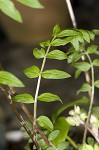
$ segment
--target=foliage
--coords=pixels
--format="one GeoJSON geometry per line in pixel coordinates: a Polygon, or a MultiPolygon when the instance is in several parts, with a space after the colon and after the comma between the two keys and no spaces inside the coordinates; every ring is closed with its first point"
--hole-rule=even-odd
{"type": "MultiPolygon", "coordinates": [[[[0,0],[0,10],[5,14],[15,20],[21,23],[22,23],[22,19],[21,15],[19,11],[15,6],[12,0],[0,0]]],[[[18,2],[22,4],[33,8],[37,8],[42,9],[43,7],[43,5],[38,1],[40,0],[15,0],[18,2]]]]}
{"type": "MultiPolygon", "coordinates": [[[[35,48],[33,51],[33,56],[36,59],[42,59],[41,68],[35,65],[32,66],[23,70],[23,73],[29,78],[38,78],[36,90],[34,98],[29,94],[27,93],[15,95],[12,99],[12,103],[18,102],[22,104],[26,103],[28,104],[33,103],[33,110],[34,112],[32,118],[28,111],[27,117],[28,116],[30,122],[25,122],[18,117],[21,124],[25,130],[28,134],[27,139],[28,137],[28,144],[24,149],[30,150],[29,143],[33,142],[34,144],[33,149],[52,150],[69,150],[73,149],[84,150],[98,150],[99,148],[99,107],[93,107],[95,88],[99,88],[99,80],[95,80],[95,75],[94,68],[99,66],[99,59],[91,57],[92,55],[99,56],[98,46],[88,44],[95,39],[95,30],[91,31],[79,29],[69,29],[61,30],[58,24],[53,28],[52,39],[45,42],[40,42],[40,48],[35,48]],[[37,116],[37,104],[39,101],[46,102],[62,101],[60,97],[56,94],[48,92],[39,94],[40,84],[42,78],[50,80],[67,79],[73,77],[65,70],[59,70],[58,68],[46,70],[45,66],[47,59],[55,59],[58,61],[66,60],[69,67],[75,68],[75,78],[79,77],[81,73],[86,75],[89,70],[89,77],[92,81],[90,82],[86,80],[81,86],[77,92],[77,100],[73,100],[72,102],[64,104],[58,110],[54,112],[51,119],[43,115],[37,116]],[[72,139],[71,134],[70,135],[72,126],[79,126],[82,125],[85,129],[84,133],[84,137],[82,137],[81,143],[75,143],[74,139],[72,139]],[[72,107],[75,108],[69,111],[69,117],[65,116],[62,116],[62,112],[72,107]],[[91,134],[95,140],[91,139],[87,141],[86,139],[87,137],[86,130],[88,130],[91,134]],[[64,52],[60,51],[60,46],[68,45],[69,49],[64,52]],[[87,105],[88,111],[80,109],[79,105],[83,105],[83,104],[87,105]],[[80,96],[80,93],[86,94],[86,92],[90,93],[88,97],[80,96]],[[31,121],[33,124],[33,128],[31,129],[31,121]],[[94,141],[92,143],[89,141],[94,141]]],[[[0,83],[5,86],[5,85],[9,86],[18,87],[24,86],[22,82],[10,73],[4,71],[0,71],[0,83]]],[[[18,0],[23,3],[26,1],[18,0]]],[[[25,107],[26,111],[28,109],[25,107]]]]}

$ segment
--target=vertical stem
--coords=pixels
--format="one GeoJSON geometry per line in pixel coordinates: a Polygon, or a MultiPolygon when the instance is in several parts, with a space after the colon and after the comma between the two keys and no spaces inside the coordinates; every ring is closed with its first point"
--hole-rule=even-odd
{"type": "MultiPolygon", "coordinates": [[[[92,83],[91,95],[90,100],[90,104],[88,112],[88,117],[86,121],[87,125],[89,122],[90,117],[93,104],[94,98],[94,94],[95,90],[94,85],[94,69],[93,64],[89,55],[88,54],[87,52],[86,54],[87,56],[91,66],[91,71],[92,81],[91,85],[92,83]]],[[[87,128],[86,127],[84,133],[83,142],[87,141],[86,140],[87,132],[87,128]]]]}
{"type": "Polygon", "coordinates": [[[34,129],[33,138],[35,142],[36,140],[36,135],[37,129],[36,125],[37,113],[37,99],[39,91],[41,80],[41,74],[43,71],[45,65],[46,59],[46,57],[48,53],[51,46],[52,45],[49,45],[43,60],[41,68],[40,74],[38,78],[36,90],[35,96],[34,107],[34,116],[33,125],[34,129]]]}
{"type": "MultiPolygon", "coordinates": [[[[90,116],[93,103],[94,97],[94,82],[93,84],[94,80],[94,69],[92,63],[91,64],[91,68],[92,76],[92,92],[89,91],[88,93],[90,100],[90,105],[88,113],[88,117],[87,122],[89,122],[89,120],[90,116]]],[[[71,20],[74,28],[77,28],[77,23],[73,10],[70,0],[65,0],[67,5],[71,20]]],[[[86,72],[85,74],[85,78],[88,83],[90,83],[90,77],[89,72],[86,72]]],[[[85,142],[87,133],[87,129],[85,128],[83,140],[83,142],[85,142]]],[[[82,58],[83,62],[85,59],[85,58],[83,55],[82,58]]],[[[88,55],[89,62],[90,61],[91,62],[91,59],[90,59],[88,55]]]]}

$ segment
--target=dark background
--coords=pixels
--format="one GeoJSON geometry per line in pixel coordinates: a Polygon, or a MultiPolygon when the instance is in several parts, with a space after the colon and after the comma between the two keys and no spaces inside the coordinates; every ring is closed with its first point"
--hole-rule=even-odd
{"type": "MultiPolygon", "coordinates": [[[[34,96],[36,85],[37,80],[35,78],[32,82],[32,80],[26,78],[24,74],[23,75],[22,70],[28,67],[33,65],[37,65],[39,66],[41,65],[41,61],[35,60],[33,56],[32,55],[32,51],[34,47],[38,47],[37,41],[41,42],[39,40],[39,39],[35,39],[36,42],[27,42],[27,43],[16,40],[11,39],[6,31],[2,21],[0,19],[0,61],[6,71],[10,71],[11,72],[17,76],[25,83],[26,87],[20,89],[16,89],[18,93],[27,92],[31,93],[34,96]]],[[[99,29],[99,0],[72,0],[72,3],[75,15],[77,22],[78,28],[89,29],[99,29]]],[[[5,139],[4,132],[19,129],[20,126],[16,117],[10,108],[10,107],[3,93],[0,90],[0,138],[3,140],[0,140],[0,150],[5,150],[3,149],[10,150],[23,149],[21,145],[24,143],[20,142],[22,143],[17,146],[17,149],[13,142],[13,145],[10,140],[10,142],[5,141],[5,139]],[[6,144],[6,148],[4,148],[5,146],[6,144]]],[[[54,81],[48,81],[42,80],[40,91],[40,93],[48,91],[52,92],[57,94],[58,93],[60,97],[62,97],[63,102],[65,103],[74,99],[76,95],[75,91],[79,88],[82,83],[83,77],[81,78],[77,80],[79,81],[72,80],[68,80],[62,81],[64,80],[54,81]]],[[[44,115],[48,115],[50,116],[53,111],[61,105],[60,103],[47,104],[43,103],[44,104],[40,103],[38,105],[38,114],[44,115]]],[[[59,62],[57,61],[49,61],[48,59],[47,65],[46,63],[47,68],[57,68],[62,70],[66,69],[69,73],[73,75],[75,71],[71,69],[64,65],[64,61],[59,62]]],[[[67,18],[60,19],[58,15],[57,19],[54,22],[54,24],[57,24],[59,19],[60,24],[62,28],[66,28],[68,27],[72,28],[72,24],[69,17],[67,8],[64,7],[64,15],[66,10],[66,16],[67,18]]],[[[5,18],[5,20],[11,23],[12,21],[13,25],[8,27],[11,29],[16,24],[18,24],[13,21],[6,16],[1,13],[1,18],[5,18]]],[[[96,91],[96,96],[95,98],[97,102],[98,100],[98,91],[96,91]]],[[[32,112],[33,106],[28,105],[30,106],[28,106],[31,112],[32,112]]],[[[47,35],[45,39],[42,32],[42,37],[41,39],[43,40],[47,39],[47,35]]],[[[50,36],[49,33],[49,30],[46,30],[49,39],[50,36]]],[[[97,37],[95,43],[98,44],[99,40],[97,37]]],[[[22,110],[21,110],[18,105],[17,107],[22,114],[22,110]]],[[[53,7],[53,1],[50,5],[50,8],[53,7]]],[[[97,78],[99,76],[97,70],[96,74],[97,78]]],[[[49,25],[50,31],[52,30],[52,26],[50,27],[49,25]]],[[[46,10],[47,12],[47,8],[45,6],[46,10]]],[[[53,18],[53,14],[52,12],[52,16],[53,18]]],[[[98,104],[98,102],[95,103],[98,104]]],[[[39,27],[40,29],[40,24],[39,27]]]]}

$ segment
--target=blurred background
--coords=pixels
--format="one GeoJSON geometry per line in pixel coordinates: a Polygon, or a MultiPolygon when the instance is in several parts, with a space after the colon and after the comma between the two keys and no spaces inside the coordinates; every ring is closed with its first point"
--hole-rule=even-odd
{"type": "MultiPolygon", "coordinates": [[[[41,60],[37,60],[33,57],[32,52],[33,48],[38,47],[38,43],[51,38],[52,28],[53,30],[54,25],[58,23],[62,29],[67,28],[72,28],[72,25],[67,8],[65,0],[41,0],[41,3],[46,7],[43,9],[34,9],[24,6],[20,4],[14,0],[15,5],[20,11],[22,15],[23,19],[23,23],[21,24],[11,19],[7,16],[0,12],[0,61],[4,69],[14,74],[23,81],[26,86],[25,88],[16,88],[17,93],[31,93],[34,97],[37,79],[30,80],[26,78],[22,71],[24,69],[33,65],[41,66],[41,60]]],[[[10,107],[2,91],[0,91],[0,150],[23,150],[24,141],[20,138],[20,140],[15,139],[15,141],[10,138],[11,131],[19,130],[20,126],[16,117],[10,107]],[[16,143],[20,143],[16,146],[16,143]],[[5,136],[6,133],[6,138],[5,136]]],[[[78,26],[78,28],[89,29],[99,29],[99,0],[71,0],[74,11],[78,26]]],[[[74,99],[75,99],[76,95],[76,91],[82,83],[82,78],[78,78],[78,84],[76,80],[60,80],[56,81],[42,80],[40,91],[40,93],[49,91],[58,94],[62,99],[64,104],[65,103],[74,99]]],[[[57,102],[53,104],[48,104],[42,103],[38,102],[38,115],[46,115],[50,116],[53,111],[58,108],[61,104],[57,102]]],[[[61,70],[65,70],[72,75],[74,74],[74,70],[64,65],[65,61],[48,60],[45,68],[56,68],[61,70]]],[[[33,105],[27,105],[32,114],[33,109],[33,105]]],[[[16,106],[23,115],[25,119],[25,116],[17,104],[16,106]]],[[[99,38],[95,41],[97,45],[99,42],[99,38]]],[[[98,90],[96,96],[95,98],[98,99],[98,90]]],[[[22,136],[20,132],[18,135],[20,137],[22,136]]],[[[98,72],[97,70],[96,76],[98,76],[98,72]]]]}

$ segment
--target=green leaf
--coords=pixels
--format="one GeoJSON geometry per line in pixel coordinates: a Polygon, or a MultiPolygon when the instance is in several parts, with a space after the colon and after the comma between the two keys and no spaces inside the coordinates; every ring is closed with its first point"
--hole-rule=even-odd
{"type": "Polygon", "coordinates": [[[68,148],[69,144],[69,142],[60,142],[62,143],[58,144],[57,148],[59,149],[57,150],[66,150],[68,148]]]}
{"type": "Polygon", "coordinates": [[[81,87],[77,92],[78,95],[80,92],[89,92],[87,91],[91,90],[92,87],[87,83],[84,83],[81,87]]]}
{"type": "Polygon", "coordinates": [[[52,141],[53,140],[59,135],[60,131],[59,130],[55,130],[51,132],[48,137],[48,140],[52,141]]]}
{"type": "Polygon", "coordinates": [[[92,45],[88,47],[87,52],[90,54],[95,53],[98,47],[97,45],[92,45]]]}
{"type": "Polygon", "coordinates": [[[81,72],[80,70],[76,70],[75,75],[75,79],[76,79],[80,76],[81,72]]]}
{"type": "Polygon", "coordinates": [[[55,39],[55,40],[51,42],[51,46],[63,46],[69,43],[69,41],[70,43],[73,38],[74,37],[72,37],[68,37],[64,39],[55,39]]]}
{"type": "Polygon", "coordinates": [[[74,30],[68,29],[65,30],[64,30],[58,34],[58,38],[59,37],[72,36],[78,35],[80,33],[74,30]]]}
{"type": "Polygon", "coordinates": [[[79,31],[82,33],[84,40],[88,42],[89,44],[90,42],[90,37],[87,31],[80,29],[79,31]]]}
{"type": "Polygon", "coordinates": [[[65,53],[59,50],[54,50],[52,51],[47,54],[47,58],[53,59],[62,60],[66,59],[67,57],[65,53]]]}
{"type": "Polygon", "coordinates": [[[21,23],[22,23],[22,19],[20,14],[18,10],[15,8],[14,3],[10,0],[0,0],[0,10],[5,14],[15,20],[21,23]]]}
{"type": "Polygon", "coordinates": [[[75,105],[86,105],[90,102],[89,101],[87,97],[81,97],[81,98],[73,101],[69,103],[64,104],[58,109],[56,109],[58,110],[54,112],[52,116],[52,120],[54,124],[55,122],[55,121],[60,114],[70,107],[74,106],[75,105]]]}
{"type": "Polygon", "coordinates": [[[48,147],[44,140],[43,139],[39,139],[41,140],[38,140],[38,142],[42,150],[44,150],[48,147]]]}
{"type": "Polygon", "coordinates": [[[33,50],[33,54],[35,58],[40,59],[40,58],[44,58],[45,54],[45,50],[44,49],[38,50],[40,49],[36,48],[33,50]]]}
{"type": "Polygon", "coordinates": [[[6,71],[0,71],[0,83],[6,85],[14,87],[24,87],[24,85],[17,77],[10,73],[6,71]]]}
{"type": "Polygon", "coordinates": [[[59,143],[64,142],[65,142],[66,138],[70,128],[69,124],[67,122],[65,117],[61,117],[57,119],[55,123],[54,128],[56,130],[60,130],[60,132],[58,136],[53,140],[53,144],[56,146],[58,146],[59,143]]]}
{"type": "Polygon", "coordinates": [[[95,66],[99,66],[99,59],[95,59],[94,61],[93,59],[93,65],[95,66]]]}
{"type": "Polygon", "coordinates": [[[99,88],[99,80],[96,80],[94,84],[95,87],[98,88],[99,88]]]}
{"type": "Polygon", "coordinates": [[[88,62],[76,62],[78,63],[73,63],[72,66],[73,66],[81,71],[85,72],[89,70],[91,66],[90,65],[88,62]]]}
{"type": "Polygon", "coordinates": [[[26,104],[33,103],[34,103],[34,101],[33,97],[29,94],[25,93],[26,94],[19,94],[13,97],[13,101],[15,102],[28,103],[26,104]]]}
{"type": "Polygon", "coordinates": [[[58,33],[59,35],[60,30],[60,26],[58,24],[54,26],[53,31],[53,36],[57,36],[58,33]]]}
{"type": "Polygon", "coordinates": [[[55,150],[55,148],[51,147],[50,147],[45,150],[55,150]]]}
{"type": "Polygon", "coordinates": [[[75,37],[74,38],[71,42],[71,43],[75,49],[76,50],[78,51],[80,47],[78,37],[77,36],[75,37]]]}
{"type": "Polygon", "coordinates": [[[95,29],[93,30],[91,31],[93,31],[95,35],[99,35],[99,30],[95,29]]]}
{"type": "Polygon", "coordinates": [[[95,35],[93,31],[91,31],[87,30],[88,33],[91,40],[94,41],[95,37],[95,35]]]}
{"type": "Polygon", "coordinates": [[[39,125],[43,128],[47,129],[51,131],[53,130],[53,125],[51,121],[48,117],[44,116],[41,116],[37,118],[37,121],[39,125]]]}
{"type": "Polygon", "coordinates": [[[38,96],[38,100],[46,102],[50,102],[57,101],[61,101],[60,97],[54,94],[50,93],[44,93],[38,96]]]}
{"type": "Polygon", "coordinates": [[[71,75],[63,71],[58,70],[54,69],[52,70],[47,70],[42,73],[42,77],[46,79],[62,79],[71,77],[71,75]]]}
{"type": "Polygon", "coordinates": [[[23,4],[32,8],[37,8],[41,9],[45,7],[38,1],[40,0],[16,0],[19,2],[23,4]]]}
{"type": "Polygon", "coordinates": [[[23,70],[24,74],[29,78],[34,78],[38,77],[40,73],[40,69],[36,66],[31,66],[33,67],[30,67],[26,69],[23,70]]]}
{"type": "Polygon", "coordinates": [[[77,61],[81,58],[82,54],[79,54],[78,52],[75,52],[71,53],[68,57],[68,63],[73,63],[77,61]]]}
{"type": "Polygon", "coordinates": [[[88,144],[93,146],[95,142],[94,138],[90,137],[88,137],[87,142],[88,144]]]}
{"type": "Polygon", "coordinates": [[[44,48],[49,46],[50,44],[50,40],[46,40],[48,41],[42,42],[39,43],[41,47],[43,47],[44,48]]]}

